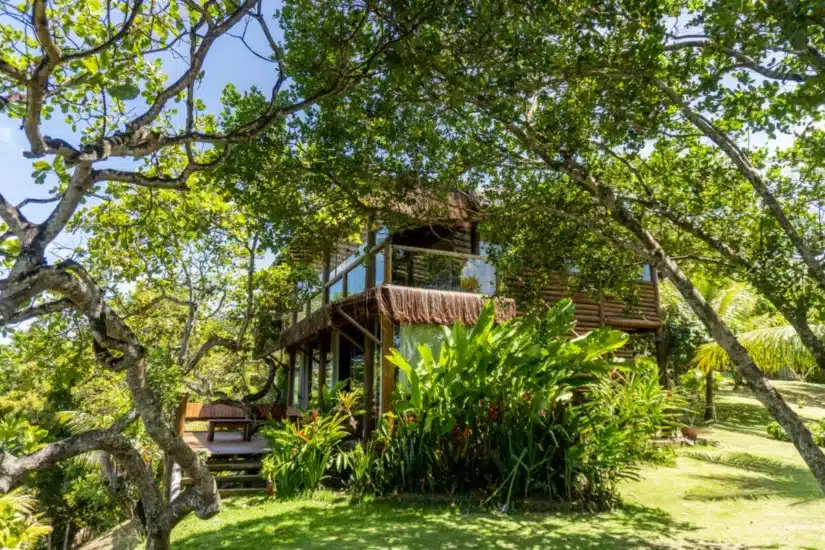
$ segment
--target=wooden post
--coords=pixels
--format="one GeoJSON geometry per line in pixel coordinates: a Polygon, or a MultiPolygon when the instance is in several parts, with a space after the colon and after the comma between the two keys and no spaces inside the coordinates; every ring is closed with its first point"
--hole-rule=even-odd
{"type": "Polygon", "coordinates": [[[302,405],[305,409],[309,406],[312,388],[312,376],[313,352],[312,345],[308,344],[305,351],[302,381],[302,405]]]}
{"type": "Polygon", "coordinates": [[[319,361],[318,384],[318,394],[319,402],[323,403],[324,395],[324,390],[326,389],[327,381],[326,370],[327,372],[329,345],[331,336],[328,334],[321,334],[319,342],[319,361]]]}
{"type": "Polygon", "coordinates": [[[342,282],[342,297],[347,297],[348,295],[348,272],[343,273],[342,282]]]}
{"type": "Polygon", "coordinates": [[[323,305],[329,304],[330,298],[330,289],[327,285],[330,279],[330,251],[328,246],[324,250],[323,262],[322,279],[324,286],[322,294],[322,301],[323,305]]]}
{"type": "Polygon", "coordinates": [[[392,283],[392,253],[393,249],[390,237],[388,238],[384,245],[384,263],[383,284],[387,285],[392,283]]]}
{"type": "MultiPolygon", "coordinates": [[[[329,343],[331,335],[322,333],[319,337],[319,357],[318,394],[319,402],[323,403],[324,395],[324,391],[327,381],[326,375],[328,360],[329,343]]],[[[322,273],[322,279],[324,286],[322,294],[322,307],[326,307],[330,301],[330,289],[328,285],[330,278],[330,250],[327,246],[324,251],[324,263],[322,273]]]]}
{"type": "Polygon", "coordinates": [[[288,370],[287,393],[286,405],[287,409],[294,405],[294,387],[296,364],[296,353],[294,349],[289,351],[289,363],[288,370]]]}
{"type": "Polygon", "coordinates": [[[390,317],[385,314],[381,314],[380,320],[381,342],[381,382],[380,411],[382,415],[391,411],[392,395],[395,385],[395,366],[386,358],[390,355],[390,351],[394,344],[394,325],[390,317]]]}
{"type": "Polygon", "coordinates": [[[364,373],[363,390],[364,408],[365,410],[363,420],[363,438],[366,442],[371,436],[373,425],[373,400],[375,349],[376,344],[370,339],[364,336],[364,373]]]}
{"type": "Polygon", "coordinates": [[[474,222],[471,226],[470,231],[470,237],[471,253],[475,255],[480,255],[480,239],[478,229],[478,223],[474,222]]]}
{"type": "Polygon", "coordinates": [[[605,326],[604,297],[604,295],[602,291],[600,291],[599,296],[598,313],[600,326],[602,327],[605,326]]]}

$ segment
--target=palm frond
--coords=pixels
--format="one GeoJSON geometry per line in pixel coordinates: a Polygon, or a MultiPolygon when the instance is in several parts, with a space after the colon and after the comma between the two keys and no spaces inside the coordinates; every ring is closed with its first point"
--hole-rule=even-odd
{"type": "MultiPolygon", "coordinates": [[[[761,369],[770,372],[776,372],[786,367],[798,373],[803,373],[810,369],[815,363],[814,359],[808,350],[801,341],[797,333],[789,324],[777,326],[766,326],[737,334],[737,338],[748,351],[761,369]]],[[[731,368],[731,362],[725,351],[715,341],[703,345],[698,349],[694,359],[696,365],[706,371],[710,369],[719,370],[725,370],[731,368]]],[[[813,325],[812,329],[818,334],[825,334],[825,325],[813,325]]]]}

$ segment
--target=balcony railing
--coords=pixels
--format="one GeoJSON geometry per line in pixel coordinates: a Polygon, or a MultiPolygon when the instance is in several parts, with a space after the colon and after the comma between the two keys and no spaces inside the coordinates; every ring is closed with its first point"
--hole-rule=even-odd
{"type": "Polygon", "coordinates": [[[339,266],[331,272],[327,281],[323,283],[319,291],[311,296],[300,309],[284,316],[285,327],[291,326],[324,307],[328,303],[355,294],[384,283],[417,288],[464,292],[491,296],[496,290],[496,276],[494,266],[483,256],[449,251],[391,244],[391,239],[386,239],[339,266]]]}

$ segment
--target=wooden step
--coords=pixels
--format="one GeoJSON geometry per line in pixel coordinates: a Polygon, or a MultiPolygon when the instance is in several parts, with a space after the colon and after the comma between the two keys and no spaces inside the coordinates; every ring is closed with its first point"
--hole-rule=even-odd
{"type": "Polygon", "coordinates": [[[254,494],[263,494],[267,493],[266,488],[234,488],[230,489],[219,489],[219,494],[221,497],[254,494]]]}
{"type": "Polygon", "coordinates": [[[243,462],[208,462],[207,466],[210,471],[235,470],[259,470],[261,466],[260,461],[247,461],[243,462]]]}
{"type": "MultiPolygon", "coordinates": [[[[260,474],[250,474],[246,475],[233,475],[215,476],[216,483],[220,484],[224,482],[231,483],[265,482],[265,480],[260,474]]],[[[189,486],[192,482],[191,478],[183,478],[181,482],[183,486],[189,486]]]]}

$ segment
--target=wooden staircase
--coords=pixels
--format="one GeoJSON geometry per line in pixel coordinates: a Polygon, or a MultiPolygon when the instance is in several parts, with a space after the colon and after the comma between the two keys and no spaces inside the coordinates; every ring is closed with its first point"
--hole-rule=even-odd
{"type": "MultiPolygon", "coordinates": [[[[267,492],[266,481],[260,474],[261,462],[258,458],[245,457],[237,460],[229,460],[224,457],[218,460],[207,459],[207,468],[215,475],[220,497],[263,493],[267,492]]],[[[189,486],[193,481],[189,478],[185,478],[181,481],[183,486],[189,486]]]]}

